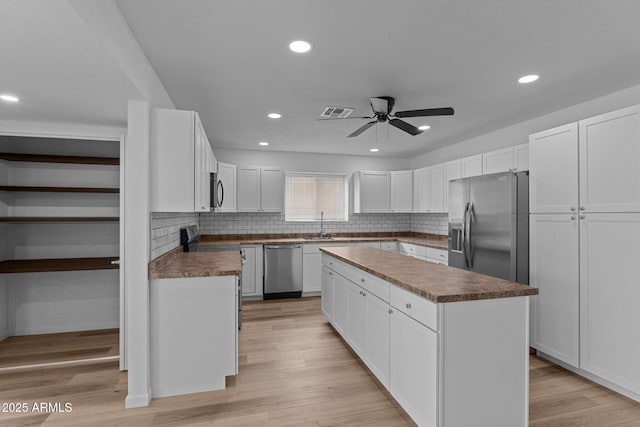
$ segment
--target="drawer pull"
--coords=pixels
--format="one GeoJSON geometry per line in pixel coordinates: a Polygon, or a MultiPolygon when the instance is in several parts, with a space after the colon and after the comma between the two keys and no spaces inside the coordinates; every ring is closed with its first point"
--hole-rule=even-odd
{"type": "Polygon", "coordinates": [[[366,297],[366,293],[364,292],[361,294],[366,297]]]}
{"type": "Polygon", "coordinates": [[[393,312],[392,308],[391,310],[390,308],[388,311],[389,314],[392,314],[393,312]]]}
{"type": "Polygon", "coordinates": [[[334,272],[329,272],[329,276],[330,274],[332,277],[333,273],[334,272]]]}
{"type": "Polygon", "coordinates": [[[365,281],[365,279],[363,278],[361,278],[361,282],[364,283],[365,281]]]}
{"type": "Polygon", "coordinates": [[[411,309],[411,304],[410,303],[406,303],[406,305],[405,305],[407,309],[411,309]]]}

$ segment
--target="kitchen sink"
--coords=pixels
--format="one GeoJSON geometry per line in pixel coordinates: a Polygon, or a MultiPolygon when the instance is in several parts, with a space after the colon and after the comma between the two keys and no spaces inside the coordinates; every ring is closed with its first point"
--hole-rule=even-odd
{"type": "Polygon", "coordinates": [[[304,237],[303,240],[316,241],[332,240],[332,237],[321,237],[315,236],[317,237],[304,237]]]}

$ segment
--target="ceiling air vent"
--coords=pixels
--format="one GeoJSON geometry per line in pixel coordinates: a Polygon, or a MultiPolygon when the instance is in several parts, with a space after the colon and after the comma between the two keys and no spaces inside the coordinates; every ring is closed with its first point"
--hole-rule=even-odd
{"type": "Polygon", "coordinates": [[[320,118],[345,118],[349,116],[354,110],[354,109],[342,107],[327,107],[321,114],[320,118]]]}

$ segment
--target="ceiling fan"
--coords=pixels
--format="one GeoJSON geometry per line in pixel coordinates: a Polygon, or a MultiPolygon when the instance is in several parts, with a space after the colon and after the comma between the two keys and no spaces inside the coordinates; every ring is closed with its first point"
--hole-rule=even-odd
{"type": "MultiPolygon", "coordinates": [[[[386,122],[395,127],[414,136],[422,133],[423,131],[405,121],[400,118],[433,116],[454,115],[454,110],[450,107],[400,111],[392,113],[395,102],[394,97],[381,96],[383,97],[374,97],[370,98],[370,104],[374,114],[369,117],[343,117],[351,119],[354,118],[371,119],[375,119],[367,123],[348,135],[348,137],[354,137],[359,135],[378,122],[382,123],[386,122]]],[[[332,120],[330,119],[319,119],[322,120],[332,120]]]]}

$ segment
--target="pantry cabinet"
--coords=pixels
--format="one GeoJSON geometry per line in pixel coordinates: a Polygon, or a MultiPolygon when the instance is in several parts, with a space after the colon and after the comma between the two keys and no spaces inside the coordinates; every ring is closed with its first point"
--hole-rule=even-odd
{"type": "Polygon", "coordinates": [[[197,112],[166,109],[151,109],[150,121],[150,204],[152,212],[210,212],[210,170],[216,168],[215,158],[197,112]]]}
{"type": "Polygon", "coordinates": [[[607,386],[615,385],[617,391],[636,399],[640,392],[640,374],[634,361],[640,360],[640,341],[628,338],[640,334],[640,316],[636,306],[640,296],[635,265],[640,257],[640,180],[640,108],[634,106],[545,131],[530,136],[530,189],[531,205],[530,266],[531,284],[540,288],[540,294],[533,306],[532,345],[542,352],[566,363],[577,372],[607,386]]]}
{"type": "Polygon", "coordinates": [[[283,205],[283,170],[278,168],[264,167],[254,167],[238,166],[236,178],[237,188],[237,196],[236,203],[238,212],[281,212],[283,205]]]}

